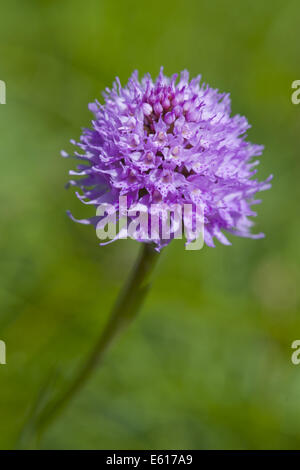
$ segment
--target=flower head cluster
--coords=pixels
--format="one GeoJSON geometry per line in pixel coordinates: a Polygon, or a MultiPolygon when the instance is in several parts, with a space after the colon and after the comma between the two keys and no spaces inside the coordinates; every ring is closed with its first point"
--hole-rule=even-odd
{"type": "MultiPolygon", "coordinates": [[[[138,204],[148,208],[152,204],[200,204],[204,212],[204,241],[209,246],[214,246],[214,236],[223,244],[231,244],[222,231],[245,237],[260,238],[263,234],[252,235],[249,230],[253,223],[248,217],[256,215],[251,206],[260,201],[254,200],[255,192],[270,188],[269,179],[262,183],[253,178],[258,161],[251,158],[261,155],[263,147],[246,142],[246,132],[249,127],[246,118],[238,115],[231,117],[230,99],[228,94],[223,94],[200,82],[200,76],[189,81],[189,74],[185,70],[179,76],[165,77],[162,69],[155,82],[149,74],[139,81],[137,72],[133,73],[126,86],[122,87],[118,77],[111,90],[107,88],[104,94],[105,104],[101,104],[97,101],[89,105],[89,109],[95,114],[91,129],[85,129],[78,143],[71,141],[83,151],[75,154],[84,163],[70,174],[85,177],[70,183],[79,187],[83,193],[76,193],[82,202],[98,206],[105,201],[111,204],[118,210],[119,196],[127,196],[129,206],[133,207],[138,204]]],[[[166,242],[157,238],[153,241],[159,250],[166,242]]],[[[99,217],[78,221],[97,224],[99,217]]],[[[144,236],[138,241],[144,241],[144,236]]]]}

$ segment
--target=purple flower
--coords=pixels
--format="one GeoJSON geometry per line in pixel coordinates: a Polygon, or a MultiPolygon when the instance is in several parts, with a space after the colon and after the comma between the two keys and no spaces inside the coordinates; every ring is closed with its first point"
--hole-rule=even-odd
{"type": "MultiPolygon", "coordinates": [[[[231,244],[222,231],[245,237],[262,238],[263,234],[250,234],[250,228],[254,223],[247,217],[256,215],[251,206],[260,202],[254,199],[256,192],[270,188],[271,175],[264,183],[254,179],[258,161],[251,158],[261,155],[263,147],[246,142],[246,131],[250,127],[245,117],[231,115],[229,94],[222,94],[200,81],[200,76],[189,81],[189,73],[184,71],[179,76],[165,77],[162,68],[155,83],[149,74],[139,81],[137,72],[133,73],[126,86],[122,87],[118,77],[111,90],[107,88],[104,94],[105,105],[96,101],[88,106],[94,114],[91,129],[84,129],[79,143],[71,141],[81,149],[82,153],[76,153],[77,158],[84,162],[69,174],[83,176],[81,180],[72,180],[70,184],[79,187],[83,193],[76,193],[81,202],[98,206],[102,203],[110,203],[119,211],[119,196],[127,196],[128,206],[148,208],[152,204],[168,206],[175,204],[200,204],[204,212],[204,241],[209,246],[214,246],[213,237],[226,245],[231,244]]],[[[140,235],[135,237],[140,241],[153,241],[158,250],[172,239],[164,240],[157,234],[151,239],[140,235]]],[[[89,219],[78,220],[78,222],[97,225],[101,217],[96,217],[89,219]]],[[[115,238],[121,238],[120,232],[115,238]]]]}

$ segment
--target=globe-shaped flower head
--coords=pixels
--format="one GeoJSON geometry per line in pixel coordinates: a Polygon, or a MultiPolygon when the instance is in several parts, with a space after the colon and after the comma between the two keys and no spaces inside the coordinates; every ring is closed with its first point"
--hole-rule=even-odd
{"type": "MultiPolygon", "coordinates": [[[[148,74],[139,82],[137,71],[133,73],[126,86],[122,87],[118,78],[111,89],[104,92],[105,104],[101,104],[97,101],[88,106],[95,115],[91,129],[85,129],[79,143],[73,142],[84,152],[76,156],[86,163],[78,166],[78,171],[69,173],[86,177],[70,183],[80,187],[83,193],[76,193],[83,202],[97,206],[104,202],[110,203],[119,211],[119,197],[126,195],[129,207],[149,207],[154,204],[167,206],[189,204],[200,204],[204,212],[204,240],[207,245],[214,246],[214,236],[223,244],[230,244],[223,231],[244,237],[261,238],[263,234],[252,235],[249,230],[253,223],[248,217],[257,215],[250,207],[260,201],[254,200],[255,192],[270,188],[269,179],[261,183],[254,178],[258,161],[251,159],[261,154],[263,147],[246,142],[246,132],[249,127],[246,118],[238,115],[231,117],[230,99],[228,94],[222,94],[200,81],[200,76],[190,81],[188,72],[184,71],[179,76],[165,77],[162,68],[155,82],[148,74]]],[[[155,243],[158,249],[170,242],[156,236],[147,240],[155,243]]],[[[97,224],[101,217],[79,220],[79,222],[97,224]]],[[[137,236],[138,241],[145,241],[145,237],[137,236]]]]}

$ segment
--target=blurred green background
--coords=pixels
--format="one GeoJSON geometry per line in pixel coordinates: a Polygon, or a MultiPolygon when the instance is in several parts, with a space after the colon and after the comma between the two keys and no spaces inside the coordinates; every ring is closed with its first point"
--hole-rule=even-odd
{"type": "Polygon", "coordinates": [[[246,115],[253,126],[248,135],[251,141],[266,145],[259,171],[260,180],[274,172],[273,190],[262,194],[263,204],[259,206],[256,231],[265,231],[267,238],[256,241],[231,237],[232,247],[185,251],[181,242],[174,242],[163,252],[151,292],[136,322],[110,351],[103,365],[60,417],[46,430],[39,448],[70,449],[192,449],[235,449],[300,448],[300,368],[291,363],[291,341],[300,339],[299,148],[300,107],[291,103],[291,83],[300,77],[299,0],[283,1],[233,0],[111,1],[85,0],[12,0],[1,3],[0,59],[0,79],[7,83],[7,105],[0,105],[1,206],[0,261],[0,338],[7,344],[7,365],[0,365],[0,448],[13,448],[32,405],[50,377],[47,393],[51,395],[66,384],[95,341],[104,324],[110,307],[138,252],[139,245],[133,241],[123,241],[101,248],[92,228],[75,224],[66,217],[66,208],[79,217],[94,211],[81,205],[72,192],[64,189],[69,168],[76,163],[60,158],[60,149],[71,151],[70,138],[79,138],[81,127],[89,125],[90,115],[87,106],[118,75],[124,84],[134,69],[156,75],[163,64],[168,75],[187,67],[193,76],[200,73],[211,86],[231,92],[233,112],[246,115]]]}

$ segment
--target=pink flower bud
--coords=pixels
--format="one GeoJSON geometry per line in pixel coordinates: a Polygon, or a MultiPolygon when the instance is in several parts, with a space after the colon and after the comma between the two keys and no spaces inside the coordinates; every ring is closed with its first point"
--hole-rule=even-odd
{"type": "Polygon", "coordinates": [[[151,114],[153,110],[152,106],[148,103],[143,103],[142,107],[144,115],[147,116],[151,115],[151,114]]]}
{"type": "Polygon", "coordinates": [[[173,112],[169,112],[164,116],[164,120],[166,124],[171,125],[175,120],[175,113],[173,112]]]}

